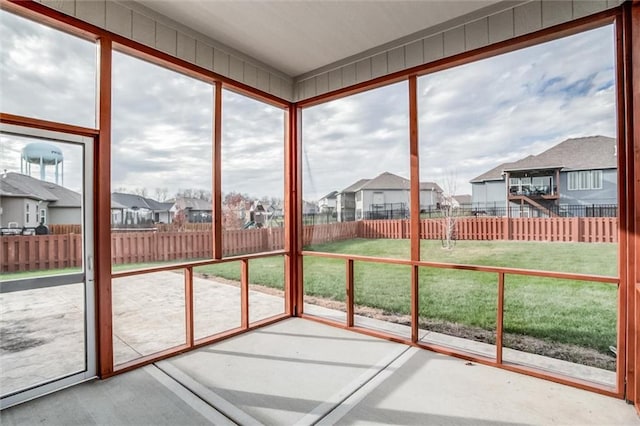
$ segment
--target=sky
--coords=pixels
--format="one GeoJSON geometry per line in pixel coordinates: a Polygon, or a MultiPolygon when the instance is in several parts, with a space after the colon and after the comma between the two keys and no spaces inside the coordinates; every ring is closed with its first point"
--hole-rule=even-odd
{"type": "MultiPolygon", "coordinates": [[[[614,37],[612,27],[608,26],[587,32],[420,77],[418,81],[419,143],[421,181],[436,182],[447,192],[457,195],[471,193],[470,180],[502,163],[537,154],[571,137],[598,135],[615,137],[614,37]]],[[[303,154],[304,198],[318,199],[332,191],[344,189],[361,178],[372,178],[386,171],[409,178],[408,111],[407,83],[403,82],[309,108],[303,112],[303,154]]]]}
{"type": "MultiPolygon", "coordinates": [[[[420,161],[421,180],[448,186],[457,194],[471,193],[469,180],[502,163],[541,152],[570,137],[597,135],[615,136],[614,36],[611,25],[605,27],[418,78],[420,161]]],[[[112,188],[133,192],[144,187],[151,196],[157,188],[165,188],[170,196],[187,189],[211,191],[211,148],[214,86],[117,52],[113,62],[112,188]]],[[[409,177],[408,83],[400,82],[303,110],[303,197],[313,201],[332,191],[343,189],[362,178],[372,178],[385,171],[409,177]]],[[[96,45],[1,11],[0,20],[1,47],[0,52],[0,111],[91,127],[95,126],[95,81],[96,45]]],[[[236,93],[223,91],[223,192],[235,191],[258,197],[283,197],[284,111],[236,93]]],[[[20,169],[15,160],[16,147],[2,139],[0,169],[20,169]]]]}

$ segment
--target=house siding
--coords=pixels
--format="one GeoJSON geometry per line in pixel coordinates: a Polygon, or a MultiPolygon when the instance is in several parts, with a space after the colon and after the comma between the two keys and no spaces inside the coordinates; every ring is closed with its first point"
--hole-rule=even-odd
{"type": "Polygon", "coordinates": [[[0,199],[0,206],[2,209],[2,214],[0,214],[0,227],[8,227],[9,222],[14,222],[18,224],[19,228],[23,226],[24,218],[24,198],[16,198],[4,197],[0,199]]]}
{"type": "Polygon", "coordinates": [[[570,21],[620,5],[623,1],[547,0],[535,0],[507,7],[500,5],[480,11],[467,17],[445,23],[433,28],[426,29],[414,35],[386,45],[384,50],[377,49],[331,64],[297,77],[295,81],[295,100],[299,101],[361,82],[363,78],[345,78],[346,75],[351,75],[357,64],[367,63],[371,60],[373,72],[369,78],[374,78],[466,52],[485,47],[491,44],[527,34],[570,21]],[[317,85],[314,81],[326,81],[328,77],[330,84],[317,85]],[[419,47],[424,48],[420,55],[419,47]]]}
{"type": "Polygon", "coordinates": [[[435,209],[439,202],[439,196],[437,191],[425,190],[420,190],[420,210],[435,209]]]}
{"type": "Polygon", "coordinates": [[[78,224],[82,223],[82,213],[80,207],[50,207],[48,211],[48,216],[46,220],[48,225],[55,224],[78,224]]]}
{"type": "Polygon", "coordinates": [[[617,193],[617,169],[608,169],[603,171],[603,182],[602,189],[590,190],[568,190],[568,173],[563,171],[560,175],[560,204],[579,205],[606,204],[617,204],[618,200],[617,193]]]}
{"type": "Polygon", "coordinates": [[[506,206],[506,195],[505,180],[500,180],[498,181],[488,181],[481,183],[472,183],[472,202],[473,208],[497,207],[502,208],[506,206]]]}
{"type": "Polygon", "coordinates": [[[293,82],[292,78],[248,56],[174,21],[139,4],[100,0],[89,1],[77,0],[38,0],[46,6],[89,23],[206,69],[289,101],[293,100],[293,82]]]}

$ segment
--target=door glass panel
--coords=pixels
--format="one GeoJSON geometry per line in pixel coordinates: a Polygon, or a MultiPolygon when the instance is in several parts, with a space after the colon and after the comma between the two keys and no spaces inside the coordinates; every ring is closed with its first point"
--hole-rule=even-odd
{"type": "Polygon", "coordinates": [[[0,392],[4,406],[5,398],[26,390],[78,374],[84,377],[93,372],[93,354],[87,353],[88,334],[87,319],[93,317],[87,308],[86,300],[92,300],[93,292],[85,283],[85,279],[92,283],[92,272],[85,270],[86,217],[90,217],[85,200],[86,190],[91,180],[86,171],[87,150],[91,148],[79,137],[49,132],[33,131],[27,137],[13,132],[26,130],[4,125],[0,134],[0,281],[0,392]]]}

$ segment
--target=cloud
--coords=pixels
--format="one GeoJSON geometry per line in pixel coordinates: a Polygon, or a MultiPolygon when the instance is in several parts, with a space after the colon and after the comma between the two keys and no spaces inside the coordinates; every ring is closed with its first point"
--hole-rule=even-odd
{"type": "Polygon", "coordinates": [[[615,137],[615,103],[613,33],[611,26],[601,28],[419,78],[421,176],[425,179],[442,180],[454,169],[458,177],[457,186],[461,192],[470,193],[469,180],[503,162],[516,160],[528,155],[537,154],[568,138],[601,134],[615,137]]]}
{"type": "Polygon", "coordinates": [[[95,68],[97,51],[96,44],[62,32],[33,22],[4,11],[0,11],[0,32],[3,36],[0,52],[0,89],[2,96],[0,107],[4,112],[95,128],[96,82],[95,68]]]}
{"type": "MultiPolygon", "coordinates": [[[[614,32],[611,25],[562,39],[420,77],[418,87],[421,180],[441,182],[454,170],[460,194],[470,192],[469,180],[501,163],[538,153],[567,138],[597,134],[615,136],[614,32]]],[[[214,89],[212,85],[121,53],[114,53],[113,78],[112,188],[168,188],[171,195],[179,189],[211,189],[213,101],[214,89]]],[[[342,189],[362,178],[372,178],[385,170],[409,178],[408,83],[401,82],[305,109],[302,116],[303,149],[302,156],[304,199],[316,199],[332,191],[342,189]]],[[[93,127],[95,122],[96,45],[1,11],[0,89],[2,93],[0,109],[12,113],[93,127]]],[[[237,191],[253,195],[282,197],[284,176],[284,111],[231,91],[223,90],[223,191],[237,191]]],[[[3,165],[6,151],[16,150],[3,141],[3,165]]]]}

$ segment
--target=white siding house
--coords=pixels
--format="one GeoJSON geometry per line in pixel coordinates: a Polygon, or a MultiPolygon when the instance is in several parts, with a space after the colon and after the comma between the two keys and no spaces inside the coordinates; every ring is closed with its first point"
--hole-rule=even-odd
{"type": "MultiPolygon", "coordinates": [[[[391,219],[408,218],[410,211],[410,181],[400,176],[388,172],[384,172],[372,179],[362,179],[338,193],[336,206],[338,213],[338,221],[344,221],[368,219],[391,219]]],[[[436,184],[431,182],[421,182],[420,187],[420,210],[438,208],[443,190],[436,184]]]]}

